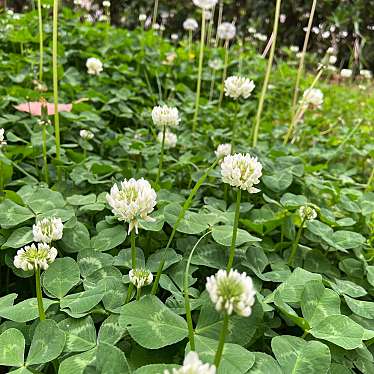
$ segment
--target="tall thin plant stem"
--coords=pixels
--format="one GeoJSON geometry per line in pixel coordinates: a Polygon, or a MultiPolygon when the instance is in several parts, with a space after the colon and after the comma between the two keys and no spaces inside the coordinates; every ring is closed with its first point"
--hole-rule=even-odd
{"type": "Polygon", "coordinates": [[[152,26],[156,23],[157,19],[158,12],[159,0],[155,0],[154,5],[153,15],[152,20],[152,26]]]}
{"type": "Polygon", "coordinates": [[[58,67],[57,63],[58,63],[57,59],[58,49],[58,18],[59,4],[59,0],[54,0],[53,13],[53,41],[52,56],[53,78],[53,84],[54,106],[55,137],[56,153],[56,161],[60,160],[60,126],[59,122],[58,101],[58,67]]]}
{"type": "Polygon", "coordinates": [[[231,154],[234,154],[235,152],[236,128],[237,128],[238,116],[240,109],[240,105],[237,101],[233,104],[235,105],[234,114],[234,119],[232,125],[231,145],[231,154]]]}
{"type": "Polygon", "coordinates": [[[305,219],[303,219],[296,236],[295,240],[292,245],[291,252],[288,260],[288,264],[291,266],[293,266],[294,260],[297,253],[297,250],[303,228],[305,221],[305,219]]]}
{"type": "Polygon", "coordinates": [[[161,148],[159,162],[159,166],[157,175],[156,180],[156,186],[159,186],[160,178],[162,171],[164,154],[165,142],[166,126],[163,126],[162,140],[161,144],[161,148]]]}
{"type": "Polygon", "coordinates": [[[297,75],[296,80],[295,88],[293,97],[292,108],[292,117],[296,116],[295,115],[296,107],[298,99],[300,82],[304,67],[305,56],[308,44],[312,26],[315,11],[317,2],[317,0],[313,0],[312,7],[310,13],[307,30],[306,33],[300,59],[297,75]]]}
{"type": "MultiPolygon", "coordinates": [[[[136,244],[135,229],[132,229],[130,233],[131,251],[132,265],[132,269],[136,269],[136,244]]],[[[130,301],[134,287],[134,284],[130,282],[126,298],[125,303],[126,304],[130,301]]]]}
{"type": "MultiPolygon", "coordinates": [[[[220,0],[219,7],[218,19],[217,28],[221,25],[222,21],[223,12],[224,0],[220,0]]],[[[219,33],[216,33],[215,46],[216,48],[218,45],[219,39],[218,34],[219,33]]]]}
{"type": "Polygon", "coordinates": [[[192,50],[192,46],[193,34],[192,30],[189,30],[188,43],[188,58],[191,59],[192,50]]]}
{"type": "Polygon", "coordinates": [[[40,270],[39,266],[36,266],[35,271],[35,282],[37,299],[38,309],[39,314],[39,318],[41,321],[46,319],[43,303],[42,293],[41,286],[40,274],[40,270]]]}
{"type": "Polygon", "coordinates": [[[259,130],[263,108],[266,94],[270,77],[270,75],[274,58],[277,37],[279,21],[280,14],[281,0],[277,0],[275,14],[273,30],[273,40],[270,51],[270,55],[268,60],[265,78],[262,89],[256,116],[256,120],[254,129],[253,134],[253,147],[256,147],[257,145],[259,130]]]}
{"type": "Polygon", "coordinates": [[[206,42],[208,47],[209,46],[211,45],[212,34],[214,22],[215,11],[216,9],[216,5],[215,5],[212,10],[212,14],[210,19],[209,22],[208,28],[206,42]]]}
{"type": "Polygon", "coordinates": [[[47,156],[47,141],[46,126],[44,123],[42,126],[42,149],[43,153],[44,169],[44,173],[45,181],[47,184],[48,186],[49,182],[49,174],[47,156]]]}
{"type": "Polygon", "coordinates": [[[220,109],[222,103],[224,92],[224,86],[227,74],[228,65],[229,49],[229,42],[230,41],[226,40],[224,46],[225,52],[224,63],[224,67],[222,77],[221,87],[218,105],[220,109]]]}
{"type": "Polygon", "coordinates": [[[222,356],[225,340],[228,329],[229,321],[229,315],[226,313],[224,313],[224,316],[222,328],[220,335],[219,343],[217,349],[214,362],[215,367],[218,368],[220,364],[222,356]]]}
{"type": "Polygon", "coordinates": [[[38,12],[39,33],[39,81],[42,82],[43,78],[43,60],[44,56],[43,45],[43,22],[42,15],[41,0],[37,0],[38,12]]]}
{"type": "Polygon", "coordinates": [[[228,262],[227,267],[227,273],[231,270],[233,263],[235,255],[235,250],[237,234],[239,220],[240,212],[241,194],[241,190],[239,187],[237,191],[237,196],[235,213],[234,224],[233,228],[231,244],[230,249],[230,253],[228,262]]]}
{"type": "Polygon", "coordinates": [[[204,53],[205,31],[206,26],[205,17],[205,12],[206,11],[202,10],[201,32],[200,51],[199,58],[198,73],[198,77],[196,93],[195,106],[195,110],[193,120],[192,132],[195,133],[198,118],[199,110],[200,99],[201,85],[202,75],[203,65],[204,53]]]}
{"type": "Polygon", "coordinates": [[[218,158],[213,163],[200,178],[197,182],[194,187],[191,191],[180,212],[175,223],[167,244],[163,252],[162,258],[160,262],[156,277],[151,291],[152,295],[156,294],[158,287],[159,280],[163,270],[165,264],[167,252],[170,246],[181,221],[182,221],[186,212],[190,206],[192,202],[194,197],[199,189],[206,179],[211,171],[218,163],[218,158]]]}

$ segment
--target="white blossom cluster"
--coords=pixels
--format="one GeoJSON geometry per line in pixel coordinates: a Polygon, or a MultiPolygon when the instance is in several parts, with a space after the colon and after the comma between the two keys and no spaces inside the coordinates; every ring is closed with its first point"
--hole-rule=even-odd
{"type": "Polygon", "coordinates": [[[233,155],[227,155],[221,164],[221,174],[223,182],[229,184],[234,187],[237,187],[243,190],[246,190],[250,193],[256,193],[260,191],[259,189],[252,187],[260,182],[259,178],[262,176],[262,164],[258,161],[256,157],[253,157],[248,154],[235,154],[233,155]]]}
{"type": "Polygon", "coordinates": [[[351,78],[353,73],[351,69],[342,69],[340,73],[341,77],[344,78],[351,78]]]}
{"type": "Polygon", "coordinates": [[[245,272],[240,273],[236,270],[231,269],[229,272],[221,269],[214,275],[207,278],[206,288],[209,294],[211,300],[215,306],[216,310],[220,312],[224,312],[230,315],[234,312],[239,315],[247,317],[251,315],[253,304],[254,306],[256,292],[251,277],[247,276],[245,272]]]}
{"type": "Polygon", "coordinates": [[[92,140],[94,138],[94,134],[89,130],[84,129],[80,130],[80,137],[85,140],[92,140]]]}
{"type": "Polygon", "coordinates": [[[218,146],[215,152],[216,157],[220,159],[225,157],[226,156],[231,154],[231,150],[232,150],[231,144],[230,144],[224,143],[226,144],[222,144],[218,145],[218,146]]]}
{"type": "Polygon", "coordinates": [[[48,268],[49,264],[53,262],[57,256],[57,249],[45,243],[38,243],[37,246],[34,243],[19,250],[18,250],[16,255],[14,259],[14,266],[25,271],[32,270],[36,269],[37,267],[44,270],[48,268]]]}
{"type": "Polygon", "coordinates": [[[236,34],[236,26],[229,22],[224,22],[220,24],[217,29],[217,35],[219,39],[226,40],[230,40],[234,38],[236,34]]]}
{"type": "Polygon", "coordinates": [[[152,113],[152,118],[154,125],[162,129],[163,127],[167,127],[176,128],[179,124],[180,121],[178,109],[174,107],[169,107],[165,105],[163,106],[157,106],[153,108],[152,113]]]}
{"type": "Polygon", "coordinates": [[[99,75],[103,70],[103,65],[101,61],[99,59],[95,58],[91,57],[93,58],[88,58],[86,62],[86,66],[88,71],[88,74],[93,75],[99,75]]]}
{"type": "Polygon", "coordinates": [[[106,0],[105,1],[104,0],[102,4],[103,6],[104,7],[109,8],[111,5],[110,1],[106,0]]]}
{"type": "Polygon", "coordinates": [[[217,4],[218,0],[193,0],[194,5],[201,8],[205,10],[211,9],[212,8],[217,4]]]}
{"type": "Polygon", "coordinates": [[[183,28],[187,31],[194,31],[198,29],[198,23],[195,19],[191,18],[187,18],[183,23],[183,28]]]}
{"type": "Polygon", "coordinates": [[[244,99],[248,98],[251,94],[255,87],[254,82],[245,77],[235,76],[230,76],[225,80],[224,85],[225,95],[230,97],[234,99],[238,99],[239,97],[243,97],[244,99]]]}
{"type": "Polygon", "coordinates": [[[177,369],[172,369],[172,371],[164,370],[164,374],[216,374],[216,367],[213,365],[209,365],[208,363],[204,364],[199,358],[198,354],[194,351],[190,351],[186,356],[183,363],[183,366],[177,369]]]}
{"type": "Polygon", "coordinates": [[[303,100],[305,104],[312,107],[313,108],[319,108],[323,105],[324,96],[321,90],[313,88],[310,88],[305,91],[303,95],[303,100]]]}
{"type": "Polygon", "coordinates": [[[5,130],[2,128],[0,128],[0,150],[3,146],[7,145],[7,143],[4,136],[5,130]]]}
{"type": "Polygon", "coordinates": [[[141,268],[136,268],[138,269],[131,269],[129,273],[129,278],[131,283],[137,288],[141,288],[148,285],[152,283],[153,279],[153,275],[149,270],[141,268]]]}
{"type": "Polygon", "coordinates": [[[108,202],[112,209],[113,214],[117,217],[118,220],[126,222],[129,224],[129,234],[134,228],[136,233],[138,232],[138,219],[142,219],[148,221],[153,221],[155,220],[147,215],[153,211],[156,204],[156,193],[148,181],[143,178],[138,179],[130,178],[132,179],[122,181],[119,189],[117,184],[114,184],[109,194],[105,195],[108,202]]]}
{"type": "Polygon", "coordinates": [[[317,214],[316,210],[309,206],[301,206],[299,209],[299,215],[302,220],[314,220],[316,217],[317,219],[317,214]]]}
{"type": "MultiPolygon", "coordinates": [[[[165,139],[164,144],[166,148],[173,148],[176,146],[177,142],[177,135],[169,131],[166,131],[165,134],[165,139]]],[[[163,133],[164,132],[159,132],[157,138],[158,142],[161,143],[162,143],[163,133]]]]}
{"type": "Polygon", "coordinates": [[[33,239],[35,242],[48,243],[48,244],[53,241],[60,240],[63,235],[63,224],[61,219],[53,217],[51,218],[45,218],[36,222],[33,226],[33,239]]]}

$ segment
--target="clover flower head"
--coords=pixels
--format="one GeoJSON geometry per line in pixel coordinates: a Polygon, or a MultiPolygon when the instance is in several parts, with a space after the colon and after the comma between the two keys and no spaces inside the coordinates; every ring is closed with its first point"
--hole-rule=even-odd
{"type": "Polygon", "coordinates": [[[257,159],[257,157],[253,157],[248,154],[235,154],[233,155],[227,155],[223,160],[221,164],[221,174],[223,182],[229,184],[234,187],[237,187],[243,190],[246,190],[250,193],[256,193],[260,191],[259,189],[252,187],[260,182],[259,178],[262,176],[262,165],[257,159]]]}
{"type": "Polygon", "coordinates": [[[350,69],[342,69],[340,73],[341,77],[344,78],[351,78],[352,76],[352,70],[350,69]]]}
{"type": "Polygon", "coordinates": [[[372,77],[372,72],[369,70],[365,69],[361,69],[360,71],[360,75],[366,79],[371,79],[372,77]]]}
{"type": "Polygon", "coordinates": [[[253,36],[260,41],[264,42],[267,41],[267,36],[263,34],[255,32],[253,36]]]}
{"type": "MultiPolygon", "coordinates": [[[[177,142],[177,135],[171,132],[167,131],[165,133],[165,140],[164,144],[166,148],[173,148],[176,146],[177,142]]],[[[162,143],[163,133],[164,132],[159,132],[157,138],[157,140],[161,143],[162,143]]]]}
{"type": "Polygon", "coordinates": [[[110,1],[106,0],[102,2],[103,7],[109,8],[111,5],[110,1]]]}
{"type": "Polygon", "coordinates": [[[183,23],[183,28],[188,31],[194,31],[198,29],[198,23],[195,19],[191,18],[187,18],[183,23]]]}
{"type": "Polygon", "coordinates": [[[219,39],[226,40],[230,40],[234,38],[236,34],[236,29],[235,25],[229,22],[224,22],[220,24],[217,29],[217,35],[219,39]]]}
{"type": "Polygon", "coordinates": [[[299,52],[299,46],[292,45],[291,47],[290,45],[290,48],[291,52],[295,53],[299,52]]]}
{"type": "Polygon", "coordinates": [[[317,213],[315,209],[309,206],[301,206],[299,209],[299,215],[302,220],[314,220],[316,217],[317,219],[317,213]]]}
{"type": "Polygon", "coordinates": [[[35,242],[50,243],[53,241],[60,240],[63,235],[63,224],[61,218],[51,217],[53,218],[45,218],[36,222],[33,226],[33,239],[35,242]]]}
{"type": "Polygon", "coordinates": [[[229,272],[221,269],[214,275],[207,278],[206,288],[211,300],[215,306],[216,310],[220,312],[224,312],[230,315],[234,312],[239,315],[247,317],[251,315],[252,307],[255,302],[255,296],[256,292],[251,277],[247,276],[245,272],[240,273],[236,270],[231,269],[229,272]]]}
{"type": "Polygon", "coordinates": [[[134,228],[136,233],[138,233],[138,220],[141,219],[151,222],[155,220],[147,215],[153,211],[156,204],[156,193],[148,181],[143,178],[138,179],[130,178],[132,179],[122,181],[119,188],[117,184],[114,184],[109,194],[106,195],[107,202],[111,206],[113,214],[121,221],[127,222],[129,226],[128,232],[130,233],[134,228]]]}
{"type": "Polygon", "coordinates": [[[131,283],[137,288],[141,288],[143,287],[151,284],[153,280],[153,275],[149,270],[141,268],[136,268],[138,269],[131,269],[129,273],[129,278],[131,283]]]}
{"type": "Polygon", "coordinates": [[[215,59],[213,59],[208,62],[209,67],[214,70],[219,70],[223,68],[223,63],[221,59],[217,58],[215,59]]]}
{"type": "Polygon", "coordinates": [[[2,128],[0,128],[0,149],[4,146],[8,145],[7,144],[7,143],[4,136],[5,132],[6,131],[2,128]]]}
{"type": "Polygon", "coordinates": [[[330,55],[329,60],[329,64],[334,65],[337,61],[337,57],[334,55],[330,55]]]}
{"type": "Polygon", "coordinates": [[[93,132],[90,131],[85,129],[81,129],[83,130],[80,130],[80,137],[85,140],[91,140],[95,137],[94,136],[93,132]]]}
{"type": "Polygon", "coordinates": [[[247,99],[251,94],[255,87],[254,82],[245,77],[235,76],[230,76],[225,80],[224,85],[225,95],[230,97],[234,99],[238,99],[240,97],[247,99]]]}
{"type": "Polygon", "coordinates": [[[147,15],[145,14],[140,14],[138,19],[139,19],[140,22],[145,22],[147,19],[147,15]]]}
{"type": "Polygon", "coordinates": [[[165,105],[163,106],[157,106],[153,108],[152,113],[152,118],[154,125],[162,129],[164,127],[170,127],[174,128],[177,127],[180,121],[178,109],[174,107],[169,107],[165,105]]]}
{"type": "Polygon", "coordinates": [[[208,21],[212,19],[213,15],[212,11],[208,10],[204,10],[204,13],[206,21],[208,21]]]}
{"type": "Polygon", "coordinates": [[[205,10],[211,9],[217,4],[218,0],[192,0],[195,6],[199,7],[205,10]]]}
{"type": "Polygon", "coordinates": [[[331,55],[335,53],[335,51],[333,47],[329,47],[326,52],[327,54],[331,55]]]}
{"type": "Polygon", "coordinates": [[[172,33],[170,37],[172,41],[177,41],[179,39],[179,35],[176,33],[172,33]]]}
{"type": "Polygon", "coordinates": [[[103,65],[101,61],[99,59],[95,58],[91,57],[93,58],[88,58],[86,62],[86,66],[88,70],[88,74],[93,75],[99,75],[103,70],[103,65]]]}
{"type": "Polygon", "coordinates": [[[305,104],[312,107],[313,108],[319,108],[323,105],[324,96],[321,90],[313,88],[309,88],[304,92],[303,96],[303,100],[305,104]]]}
{"type": "Polygon", "coordinates": [[[224,158],[226,156],[231,154],[231,150],[232,150],[231,144],[229,144],[225,143],[227,144],[222,144],[218,145],[218,146],[215,152],[216,157],[220,159],[224,158]]]}
{"type": "Polygon", "coordinates": [[[171,372],[168,370],[164,370],[164,374],[216,374],[216,367],[207,363],[205,364],[200,360],[198,355],[195,351],[190,351],[186,356],[183,363],[183,366],[177,369],[173,368],[171,372]]]}
{"type": "Polygon", "coordinates": [[[19,250],[14,258],[14,266],[25,271],[32,270],[36,269],[36,267],[45,270],[48,268],[49,264],[53,262],[57,256],[57,249],[53,247],[46,243],[38,243],[37,246],[34,243],[19,250]]]}
{"type": "Polygon", "coordinates": [[[249,26],[248,31],[250,34],[255,34],[256,33],[256,29],[254,27],[250,27],[249,26]]]}

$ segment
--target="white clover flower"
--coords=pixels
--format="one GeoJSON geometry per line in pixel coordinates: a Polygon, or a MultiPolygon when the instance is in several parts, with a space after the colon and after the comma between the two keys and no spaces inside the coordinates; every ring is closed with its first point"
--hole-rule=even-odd
{"type": "Polygon", "coordinates": [[[103,6],[104,7],[109,8],[111,5],[110,1],[105,0],[105,2],[104,0],[102,4],[103,6]]]}
{"type": "Polygon", "coordinates": [[[310,105],[314,108],[318,108],[322,106],[324,98],[324,96],[321,90],[312,88],[306,90],[303,95],[303,100],[306,105],[310,105]]]}
{"type": "Polygon", "coordinates": [[[302,220],[314,220],[316,217],[317,219],[317,214],[316,210],[309,206],[301,206],[299,209],[299,215],[302,220]]]}
{"type": "Polygon", "coordinates": [[[341,77],[344,78],[351,78],[352,76],[352,70],[350,69],[342,69],[340,73],[341,77]]]}
{"type": "Polygon", "coordinates": [[[299,52],[299,46],[295,46],[294,45],[290,46],[290,48],[291,52],[295,53],[299,52]]]}
{"type": "Polygon", "coordinates": [[[211,20],[213,16],[213,13],[209,10],[204,10],[205,18],[207,21],[211,20]]]}
{"type": "Polygon", "coordinates": [[[88,74],[93,75],[99,75],[103,70],[103,65],[101,61],[99,59],[95,58],[88,58],[86,62],[86,66],[88,70],[88,74]]]}
{"type": "Polygon", "coordinates": [[[183,366],[177,369],[173,368],[171,372],[168,370],[164,370],[164,374],[216,374],[216,367],[213,365],[209,365],[208,363],[204,364],[199,358],[198,354],[194,351],[190,351],[186,356],[183,363],[183,366]]]}
{"type": "Polygon", "coordinates": [[[160,29],[160,25],[158,23],[154,23],[152,26],[152,29],[156,31],[160,29]]]}
{"type": "Polygon", "coordinates": [[[231,144],[220,144],[215,152],[216,157],[220,159],[226,156],[231,154],[231,150],[232,150],[231,144]]]}
{"type": "Polygon", "coordinates": [[[172,41],[177,41],[179,38],[178,34],[174,33],[170,35],[170,37],[172,41]]]}
{"type": "Polygon", "coordinates": [[[50,243],[53,241],[60,240],[63,235],[63,224],[61,218],[45,218],[39,221],[33,225],[33,239],[35,242],[50,243]]]}
{"type": "Polygon", "coordinates": [[[34,243],[29,246],[25,246],[25,247],[17,251],[17,254],[14,259],[14,266],[25,271],[33,270],[37,267],[44,270],[48,268],[49,264],[53,262],[57,256],[58,253],[56,248],[52,247],[45,243],[38,243],[36,248],[34,243]]]}
{"type": "Polygon", "coordinates": [[[153,122],[157,127],[161,128],[166,127],[170,127],[174,128],[177,127],[180,121],[178,109],[174,107],[169,107],[165,105],[163,106],[157,106],[153,108],[152,113],[152,118],[153,122]]]}
{"type": "Polygon", "coordinates": [[[286,22],[287,16],[284,14],[280,14],[280,18],[279,16],[280,23],[282,23],[282,24],[286,22]]]}
{"type": "Polygon", "coordinates": [[[84,129],[83,129],[81,130],[80,131],[80,137],[85,140],[90,140],[94,138],[94,133],[88,130],[84,129]]]}
{"type": "Polygon", "coordinates": [[[248,31],[250,34],[255,34],[256,33],[256,29],[252,27],[250,27],[249,26],[248,31]]]}
{"type": "Polygon", "coordinates": [[[0,128],[0,150],[3,146],[7,145],[7,143],[4,136],[5,130],[2,128],[0,128]]]}
{"type": "Polygon", "coordinates": [[[212,69],[215,70],[219,70],[223,68],[223,63],[221,59],[216,58],[216,59],[211,60],[208,62],[208,66],[212,69]]]}
{"type": "Polygon", "coordinates": [[[183,23],[183,28],[188,31],[194,31],[198,29],[198,23],[195,19],[191,18],[187,18],[183,23]]]}
{"type": "Polygon", "coordinates": [[[147,18],[147,15],[145,14],[140,14],[138,19],[139,19],[140,22],[145,22],[147,18]]]}
{"type": "Polygon", "coordinates": [[[192,0],[194,4],[195,5],[205,10],[211,9],[212,8],[217,4],[218,0],[192,0]]]}
{"type": "Polygon", "coordinates": [[[234,38],[236,34],[236,26],[229,22],[224,22],[220,24],[217,29],[217,34],[218,38],[225,40],[230,40],[234,38]]]}
{"type": "Polygon", "coordinates": [[[360,75],[365,78],[367,79],[371,79],[372,77],[372,72],[370,70],[362,69],[360,71],[360,75]]]}
{"type": "MultiPolygon", "coordinates": [[[[171,132],[167,131],[165,133],[165,137],[164,146],[167,148],[173,148],[176,146],[177,142],[177,135],[171,132]]],[[[163,136],[163,132],[159,132],[157,138],[157,139],[161,144],[162,142],[163,136]]]]}
{"type": "Polygon", "coordinates": [[[247,317],[251,315],[252,307],[255,302],[255,297],[256,291],[253,285],[252,279],[244,273],[240,273],[236,270],[231,269],[228,274],[226,270],[220,270],[214,275],[207,278],[206,288],[209,294],[211,300],[215,306],[216,310],[220,312],[222,311],[230,315],[234,312],[239,315],[247,317]]]}
{"type": "Polygon", "coordinates": [[[321,35],[323,39],[326,39],[330,37],[330,32],[328,31],[326,31],[321,34],[321,35]]]}
{"type": "Polygon", "coordinates": [[[331,55],[335,53],[335,51],[333,47],[329,47],[326,52],[326,53],[331,55]]]}
{"type": "Polygon", "coordinates": [[[335,55],[331,55],[329,58],[329,64],[334,65],[337,61],[337,57],[335,55]]]}
{"type": "Polygon", "coordinates": [[[113,214],[117,217],[118,220],[129,223],[128,234],[134,229],[137,234],[138,232],[138,219],[142,219],[146,221],[152,222],[155,220],[147,215],[155,209],[157,194],[151,186],[150,183],[142,178],[137,180],[133,178],[130,179],[122,181],[119,189],[117,183],[112,187],[110,193],[106,195],[107,202],[108,202],[112,209],[113,214]]]}
{"type": "Polygon", "coordinates": [[[149,270],[141,268],[136,268],[138,269],[131,269],[129,273],[129,278],[131,283],[137,288],[141,288],[143,287],[151,284],[153,280],[153,275],[149,270]]]}
{"type": "Polygon", "coordinates": [[[73,4],[74,2],[74,5],[80,6],[82,2],[81,0],[74,0],[73,4]]]}
{"type": "Polygon", "coordinates": [[[235,76],[231,76],[226,79],[224,83],[225,95],[230,97],[234,99],[238,99],[239,97],[243,97],[244,99],[248,98],[251,94],[255,87],[254,82],[245,77],[235,76]]]}
{"type": "Polygon", "coordinates": [[[267,36],[263,34],[259,33],[256,33],[252,36],[257,39],[264,42],[265,41],[267,41],[267,36]]]}
{"type": "Polygon", "coordinates": [[[259,179],[262,175],[262,165],[257,159],[257,157],[252,157],[248,154],[235,154],[233,155],[227,155],[221,164],[221,174],[223,182],[229,184],[234,187],[237,187],[243,190],[246,190],[250,193],[256,193],[260,191],[259,189],[253,187],[253,185],[257,184],[261,181],[259,179]]]}

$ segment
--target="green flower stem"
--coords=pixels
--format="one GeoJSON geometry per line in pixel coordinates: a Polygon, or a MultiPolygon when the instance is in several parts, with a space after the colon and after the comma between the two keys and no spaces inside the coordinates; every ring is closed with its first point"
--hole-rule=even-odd
{"type": "Polygon", "coordinates": [[[42,82],[43,78],[43,59],[44,55],[43,46],[43,24],[42,15],[41,0],[37,0],[38,12],[39,33],[39,81],[42,82]]]}
{"type": "Polygon", "coordinates": [[[233,228],[231,244],[230,249],[230,254],[227,266],[227,271],[228,273],[231,269],[233,264],[235,253],[235,247],[237,235],[238,225],[240,213],[241,194],[241,190],[239,187],[237,191],[237,196],[235,214],[234,224],[233,228]]]}
{"type": "Polygon", "coordinates": [[[44,171],[45,181],[47,184],[48,186],[49,182],[49,174],[47,156],[47,144],[46,129],[46,125],[42,125],[42,145],[43,153],[44,167],[44,171]]]}
{"type": "MultiPolygon", "coordinates": [[[[220,25],[221,25],[222,21],[223,12],[224,0],[221,0],[219,4],[219,10],[218,17],[217,30],[220,25]]],[[[218,33],[216,33],[215,46],[217,49],[219,40],[218,33]]]]}
{"type": "Polygon", "coordinates": [[[294,93],[292,105],[292,116],[295,117],[296,106],[297,104],[298,99],[299,89],[300,82],[304,67],[305,56],[311,31],[315,11],[317,2],[317,0],[313,0],[312,6],[310,14],[308,23],[307,30],[304,41],[303,48],[300,59],[297,75],[294,93]]]}
{"type": "Polygon", "coordinates": [[[273,63],[278,30],[279,21],[280,13],[281,0],[277,0],[275,14],[273,30],[273,41],[271,47],[270,54],[267,66],[266,73],[262,89],[260,98],[257,112],[255,125],[253,133],[253,147],[256,147],[257,145],[259,130],[264,103],[269,81],[273,63]]]}
{"type": "Polygon", "coordinates": [[[130,283],[129,286],[125,302],[126,305],[130,300],[131,299],[134,287],[133,283],[130,283]]]}
{"type": "Polygon", "coordinates": [[[373,181],[374,177],[374,168],[373,166],[371,174],[366,185],[365,192],[369,192],[371,188],[371,185],[373,181]]]}
{"type": "Polygon", "coordinates": [[[192,30],[189,30],[188,43],[188,59],[192,58],[191,57],[192,49],[192,41],[193,37],[192,30]]]}
{"type": "Polygon", "coordinates": [[[36,291],[38,307],[39,314],[39,318],[41,321],[46,319],[45,314],[43,303],[42,293],[40,275],[40,268],[37,266],[36,265],[35,272],[35,279],[36,291]]]}
{"type": "Polygon", "coordinates": [[[216,74],[215,70],[213,68],[212,71],[211,80],[210,89],[209,98],[209,102],[212,101],[214,93],[215,78],[216,74]]]}
{"type": "Polygon", "coordinates": [[[196,243],[192,249],[187,262],[184,277],[184,294],[185,304],[186,316],[188,328],[189,333],[188,333],[190,345],[191,350],[194,351],[195,349],[194,331],[192,317],[191,312],[190,299],[189,301],[188,278],[190,265],[194,251],[202,240],[203,239],[209,234],[211,233],[211,229],[201,237],[196,243]]]}
{"type": "Polygon", "coordinates": [[[198,118],[199,110],[200,97],[201,87],[202,74],[203,66],[204,53],[205,31],[206,26],[205,23],[205,11],[202,11],[201,31],[200,52],[199,58],[198,73],[198,77],[196,93],[195,106],[195,111],[193,119],[192,132],[195,133],[198,118]]]}
{"type": "Polygon", "coordinates": [[[209,22],[207,35],[206,39],[206,43],[208,47],[211,45],[211,41],[213,28],[215,15],[216,7],[216,5],[214,5],[214,7],[212,9],[212,14],[211,18],[209,22]]]}
{"type": "Polygon", "coordinates": [[[132,265],[132,269],[136,269],[136,252],[135,233],[135,229],[133,229],[130,234],[131,246],[132,265]]]}
{"type": "Polygon", "coordinates": [[[53,78],[53,84],[54,106],[54,111],[55,133],[56,156],[56,160],[59,161],[60,159],[60,127],[59,123],[58,100],[58,67],[57,63],[58,45],[58,18],[59,4],[59,0],[54,0],[53,13],[53,41],[52,56],[53,78]]]}
{"type": "Polygon", "coordinates": [[[293,266],[294,261],[297,251],[298,246],[301,236],[303,228],[305,221],[305,219],[303,219],[296,236],[295,240],[292,245],[291,252],[288,260],[288,264],[291,266],[293,266]]]}
{"type": "Polygon", "coordinates": [[[161,260],[159,266],[155,280],[152,288],[151,295],[155,295],[157,292],[159,281],[161,275],[165,264],[167,251],[169,248],[175,235],[176,231],[186,212],[190,206],[192,202],[194,197],[201,186],[202,185],[212,169],[218,164],[218,158],[213,163],[207,170],[200,178],[190,193],[181,210],[177,218],[177,220],[173,227],[173,229],[166,246],[161,260]]]}
{"type": "Polygon", "coordinates": [[[165,142],[166,126],[163,126],[163,131],[161,147],[159,162],[159,166],[156,181],[156,186],[159,186],[161,173],[162,173],[163,162],[164,154],[165,142]]]}
{"type": "Polygon", "coordinates": [[[156,22],[158,13],[158,10],[159,0],[155,0],[154,5],[153,15],[152,20],[152,28],[153,26],[156,22]]]}
{"type": "Polygon", "coordinates": [[[238,115],[240,110],[240,106],[238,102],[236,102],[235,105],[234,117],[232,125],[231,145],[231,154],[234,154],[235,152],[235,140],[236,130],[236,126],[238,119],[238,115]]]}
{"type": "Polygon", "coordinates": [[[141,296],[141,287],[138,287],[137,289],[136,296],[136,300],[139,301],[141,296]]]}
{"type": "Polygon", "coordinates": [[[224,346],[226,336],[228,329],[229,320],[229,316],[226,312],[224,315],[223,324],[220,336],[220,338],[215,357],[214,362],[215,365],[218,370],[221,360],[224,346]]]}
{"type": "Polygon", "coordinates": [[[224,84],[226,79],[228,66],[229,48],[229,42],[230,41],[226,40],[224,45],[225,51],[224,64],[224,68],[222,76],[221,88],[220,93],[218,106],[221,107],[222,102],[224,94],[224,84]]]}

